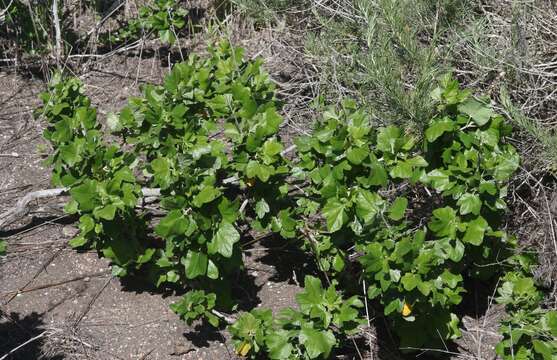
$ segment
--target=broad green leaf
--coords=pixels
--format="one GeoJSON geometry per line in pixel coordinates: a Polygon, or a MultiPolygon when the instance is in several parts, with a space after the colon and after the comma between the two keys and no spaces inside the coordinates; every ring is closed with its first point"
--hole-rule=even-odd
{"type": "Polygon", "coordinates": [[[258,218],[263,218],[270,210],[268,203],[262,197],[256,204],[255,210],[258,218]]]}
{"type": "Polygon", "coordinates": [[[155,86],[151,85],[146,85],[144,91],[145,97],[151,106],[156,109],[159,110],[164,100],[164,96],[162,93],[161,89],[160,89],[155,86]]]}
{"type": "Polygon", "coordinates": [[[553,360],[556,358],[557,352],[557,344],[552,344],[548,341],[544,341],[536,339],[531,342],[535,351],[543,356],[543,360],[553,360]]]}
{"type": "Polygon", "coordinates": [[[179,280],[180,276],[180,275],[175,272],[174,270],[171,270],[166,273],[166,281],[167,281],[171,283],[175,283],[179,280]]]}
{"type": "Polygon", "coordinates": [[[418,168],[427,166],[427,162],[420,156],[416,156],[406,160],[399,160],[389,173],[392,178],[409,179],[416,175],[415,168],[418,167],[418,168]]]}
{"type": "Polygon", "coordinates": [[[236,229],[233,225],[227,222],[222,222],[219,228],[208,245],[209,254],[213,254],[218,253],[227,258],[231,257],[233,252],[233,248],[234,244],[240,240],[240,235],[236,229]]]}
{"type": "Polygon", "coordinates": [[[385,306],[384,311],[384,315],[388,315],[395,311],[400,311],[398,310],[402,309],[402,302],[399,300],[401,299],[395,299],[391,301],[390,301],[388,305],[385,306]]]}
{"type": "Polygon", "coordinates": [[[494,181],[482,181],[479,186],[479,192],[482,193],[487,193],[491,195],[495,195],[497,192],[497,187],[494,181]]]}
{"type": "Polygon", "coordinates": [[[470,214],[479,215],[481,209],[482,203],[480,198],[477,194],[466,193],[461,196],[458,200],[456,204],[460,206],[460,214],[463,215],[470,214]]]}
{"type": "Polygon", "coordinates": [[[479,217],[471,221],[467,225],[467,229],[463,239],[464,242],[467,243],[478,246],[483,242],[484,234],[488,228],[488,224],[483,217],[479,216],[479,217]]]}
{"type": "Polygon", "coordinates": [[[350,147],[346,152],[346,156],[349,161],[353,164],[357,165],[361,164],[363,160],[369,156],[369,150],[364,148],[356,147],[350,147]]]}
{"type": "Polygon", "coordinates": [[[143,254],[139,255],[136,261],[138,264],[142,264],[146,263],[150,261],[152,257],[155,252],[155,249],[153,248],[147,248],[143,254]]]}
{"type": "Polygon", "coordinates": [[[401,258],[407,254],[414,249],[416,244],[409,238],[405,237],[405,238],[400,239],[396,244],[395,252],[392,254],[397,258],[401,258]]]}
{"type": "Polygon", "coordinates": [[[175,42],[176,38],[173,33],[170,29],[159,30],[159,36],[162,42],[168,44],[172,44],[175,42]]]}
{"type": "Polygon", "coordinates": [[[474,121],[477,125],[482,126],[486,124],[490,119],[492,117],[496,115],[489,105],[484,104],[472,98],[469,98],[464,102],[458,105],[458,110],[470,116],[474,121]]]}
{"type": "Polygon", "coordinates": [[[401,282],[403,286],[406,291],[411,291],[415,288],[421,283],[421,279],[419,275],[411,273],[407,273],[401,278],[401,282]]]}
{"type": "Polygon", "coordinates": [[[281,236],[287,238],[291,238],[295,236],[295,231],[297,224],[296,220],[293,219],[289,210],[280,210],[278,216],[273,217],[272,222],[272,230],[275,232],[279,232],[281,236]]]}
{"type": "Polygon", "coordinates": [[[305,347],[307,355],[310,359],[314,359],[319,357],[328,358],[333,346],[337,343],[334,334],[329,330],[323,331],[318,330],[305,326],[303,326],[300,332],[299,339],[300,343],[305,347]]]}
{"type": "Polygon", "coordinates": [[[251,339],[256,334],[259,329],[260,323],[256,317],[250,312],[246,312],[241,315],[231,326],[232,331],[239,337],[243,339],[251,339]]]}
{"type": "Polygon", "coordinates": [[[110,221],[114,219],[116,211],[116,206],[112,204],[109,204],[103,207],[97,208],[93,211],[93,215],[98,218],[110,221]]]}
{"type": "Polygon", "coordinates": [[[322,211],[327,223],[327,227],[330,232],[335,232],[341,229],[344,224],[348,221],[348,217],[345,210],[345,205],[337,199],[333,198],[328,200],[322,211]]]}
{"type": "Polygon", "coordinates": [[[322,304],[324,301],[324,292],[321,281],[319,279],[309,275],[306,275],[304,281],[304,290],[296,295],[296,299],[302,311],[308,311],[314,306],[322,304]]]}
{"type": "Polygon", "coordinates": [[[205,311],[204,314],[203,314],[209,324],[213,326],[214,328],[218,328],[220,323],[220,321],[218,317],[212,313],[207,311],[205,311]]]}
{"type": "Polygon", "coordinates": [[[397,197],[395,201],[392,204],[389,209],[389,217],[393,220],[397,221],[402,219],[404,216],[408,203],[408,202],[407,198],[403,197],[397,197]]]}
{"type": "Polygon", "coordinates": [[[85,214],[80,217],[79,222],[79,229],[82,235],[84,235],[94,230],[95,225],[95,221],[94,220],[89,214],[85,214]]]}
{"type": "Polygon", "coordinates": [[[447,270],[445,270],[440,276],[443,282],[447,284],[450,288],[456,288],[457,285],[463,281],[462,275],[458,274],[454,274],[447,270]]]}
{"type": "Polygon", "coordinates": [[[69,108],[70,107],[68,103],[63,102],[61,103],[57,103],[52,109],[52,113],[55,115],[59,115],[65,108],[69,108]]]}
{"type": "Polygon", "coordinates": [[[188,110],[186,106],[182,103],[179,104],[178,104],[172,109],[171,113],[173,118],[175,122],[179,124],[184,122],[184,116],[188,110]]]}
{"type": "Polygon", "coordinates": [[[374,285],[372,285],[368,287],[367,291],[367,295],[369,299],[374,299],[380,295],[381,295],[382,292],[380,288],[379,288],[374,285]]]}
{"type": "Polygon", "coordinates": [[[391,169],[389,173],[392,178],[405,179],[409,179],[413,174],[413,168],[411,164],[405,161],[398,161],[395,166],[391,169]]]}
{"type": "Polygon", "coordinates": [[[122,186],[122,200],[127,207],[132,208],[137,204],[138,197],[136,195],[136,190],[137,190],[135,186],[129,183],[124,183],[122,186]]]}
{"type": "Polygon", "coordinates": [[[261,164],[254,160],[250,160],[246,167],[246,174],[249,178],[253,178],[257,177],[263,182],[267,182],[272,174],[273,175],[273,168],[267,165],[261,164]]]}
{"type": "Polygon", "coordinates": [[[526,295],[531,294],[536,292],[536,288],[535,283],[533,278],[529,277],[521,277],[513,281],[513,291],[515,295],[526,295]]]}
{"type": "Polygon", "coordinates": [[[552,336],[557,337],[557,311],[552,310],[554,311],[549,311],[545,314],[544,319],[545,323],[549,330],[552,335],[552,336]]]}
{"type": "Polygon", "coordinates": [[[76,214],[78,211],[78,203],[73,199],[71,199],[64,207],[64,212],[68,214],[76,214]]]}
{"type": "Polygon", "coordinates": [[[478,129],[474,134],[475,138],[479,140],[480,144],[489,146],[490,147],[495,148],[497,145],[499,141],[499,131],[495,129],[491,128],[483,131],[478,129]]]}
{"type": "Polygon", "coordinates": [[[426,137],[429,142],[433,142],[442,135],[446,132],[450,132],[454,130],[454,122],[450,118],[446,117],[440,120],[436,120],[432,122],[425,132],[426,137]]]}
{"type": "Polygon", "coordinates": [[[276,108],[270,106],[263,115],[265,135],[269,136],[278,132],[280,124],[283,122],[282,118],[277,112],[276,108]]]}
{"type": "Polygon", "coordinates": [[[335,128],[329,127],[325,127],[314,132],[313,134],[320,142],[324,143],[330,140],[334,134],[335,130],[335,128]]]}
{"type": "Polygon", "coordinates": [[[360,189],[357,194],[355,199],[356,207],[356,213],[358,216],[364,223],[369,224],[382,209],[385,203],[381,196],[374,192],[369,191],[364,189],[360,189]]]}
{"type": "Polygon", "coordinates": [[[397,269],[398,270],[393,269],[389,269],[389,276],[391,281],[395,283],[399,282],[401,277],[401,271],[397,269]]]}
{"type": "Polygon", "coordinates": [[[421,281],[417,284],[417,288],[424,296],[428,296],[431,292],[433,288],[433,285],[429,282],[421,281]]]}
{"type": "Polygon", "coordinates": [[[373,155],[371,164],[370,169],[371,174],[369,178],[369,184],[376,186],[386,186],[388,181],[388,176],[387,172],[381,163],[373,155]]]}
{"type": "Polygon", "coordinates": [[[234,223],[237,219],[239,215],[238,210],[239,212],[239,204],[238,200],[231,202],[228,198],[223,196],[218,206],[219,212],[224,220],[230,223],[234,223]]]}
{"type": "Polygon", "coordinates": [[[450,182],[450,177],[449,179],[450,172],[449,170],[439,169],[435,169],[428,173],[426,178],[427,180],[435,190],[442,192],[443,191],[451,189],[455,185],[450,182]]]}
{"type": "Polygon", "coordinates": [[[153,171],[154,175],[155,182],[163,188],[165,188],[169,186],[171,182],[171,178],[170,161],[166,158],[158,158],[153,160],[150,164],[153,171]]]}
{"type": "Polygon", "coordinates": [[[462,336],[462,333],[459,327],[460,320],[458,316],[455,314],[451,313],[450,316],[450,321],[447,322],[447,326],[449,331],[447,338],[452,339],[456,339],[462,336]]]}
{"type": "Polygon", "coordinates": [[[121,187],[127,183],[128,186],[135,182],[135,179],[129,168],[124,168],[117,171],[112,178],[108,183],[106,187],[109,193],[117,194],[124,189],[121,187]]]}
{"type": "Polygon", "coordinates": [[[340,272],[344,269],[345,265],[345,262],[343,257],[338,254],[336,254],[333,260],[333,263],[332,263],[334,271],[340,272]]]}
{"type": "Polygon", "coordinates": [[[417,156],[413,156],[413,157],[406,160],[405,161],[413,167],[424,167],[428,166],[428,163],[422,156],[418,155],[417,156]]]}
{"type": "Polygon", "coordinates": [[[126,276],[128,272],[127,272],[126,268],[120,266],[116,264],[112,264],[111,269],[112,270],[111,272],[113,276],[118,277],[124,277],[126,276]]]}
{"type": "Polygon", "coordinates": [[[273,157],[276,155],[280,154],[280,153],[283,149],[283,148],[282,144],[275,139],[268,139],[263,145],[263,154],[268,157],[273,157]]]}
{"type": "Polygon", "coordinates": [[[203,156],[211,153],[212,148],[211,144],[203,143],[197,145],[191,149],[191,154],[193,158],[193,159],[198,160],[203,156]]]}
{"type": "Polygon", "coordinates": [[[248,119],[254,116],[257,111],[257,104],[254,99],[249,88],[242,85],[241,82],[236,82],[232,84],[230,89],[234,97],[234,99],[239,101],[243,105],[239,113],[244,118],[248,119]]]}
{"type": "Polygon", "coordinates": [[[233,141],[237,142],[241,141],[242,137],[241,133],[235,125],[231,123],[225,123],[224,126],[224,134],[233,141]]]}
{"type": "Polygon", "coordinates": [[[372,273],[379,272],[383,267],[386,261],[386,258],[384,254],[382,245],[378,242],[373,242],[366,246],[365,251],[365,255],[359,258],[359,260],[364,267],[366,271],[372,273]]]}
{"type": "Polygon", "coordinates": [[[97,196],[97,182],[93,180],[86,179],[82,184],[75,187],[70,190],[71,197],[79,204],[79,209],[82,211],[90,211],[94,209],[95,205],[95,199],[97,196]]]}
{"type": "Polygon", "coordinates": [[[193,205],[197,207],[201,207],[205,204],[210,202],[214,200],[221,194],[220,190],[217,189],[210,185],[205,185],[201,190],[194,198],[192,202],[193,205]]]}
{"type": "Polygon", "coordinates": [[[513,173],[518,169],[520,160],[518,153],[514,149],[510,150],[498,155],[498,163],[495,168],[493,176],[496,180],[503,181],[508,180],[513,173]]]}
{"type": "Polygon", "coordinates": [[[377,140],[377,149],[384,152],[395,154],[398,150],[400,146],[399,143],[399,139],[401,135],[401,131],[400,128],[393,126],[390,126],[382,128],[378,131],[377,140]]]}
{"type": "Polygon", "coordinates": [[[159,223],[155,228],[155,232],[161,237],[166,238],[172,235],[184,235],[189,226],[189,222],[183,215],[181,210],[176,209],[169,212],[159,223]]]}
{"type": "MultiPolygon", "coordinates": [[[[344,300],[341,306],[338,316],[336,316],[334,322],[337,326],[342,327],[348,327],[354,328],[357,332],[357,323],[363,323],[364,320],[359,317],[359,313],[358,309],[364,307],[364,303],[355,295],[348,299],[344,300]],[[347,322],[352,324],[354,325],[347,324],[347,322]]],[[[346,330],[353,331],[348,329],[346,330]]]]}
{"type": "Polygon", "coordinates": [[[464,245],[461,241],[457,239],[454,246],[451,250],[449,256],[452,261],[456,263],[461,261],[463,257],[465,249],[464,245]]]}
{"type": "Polygon", "coordinates": [[[207,276],[211,279],[218,279],[219,275],[219,271],[218,268],[213,261],[209,259],[208,262],[207,272],[207,276]]]}
{"type": "Polygon", "coordinates": [[[454,239],[456,235],[458,220],[455,210],[449,207],[443,207],[445,208],[440,208],[433,211],[433,216],[431,220],[428,225],[431,230],[435,232],[437,236],[442,237],[448,237],[454,239]]]}
{"type": "Polygon", "coordinates": [[[269,333],[265,338],[265,345],[268,347],[270,359],[277,360],[289,359],[292,353],[293,349],[290,339],[286,330],[279,330],[269,333]]]}
{"type": "Polygon", "coordinates": [[[207,255],[201,252],[197,252],[192,250],[189,250],[186,256],[184,263],[186,275],[187,279],[193,279],[198,276],[202,276],[206,274],[208,265],[208,259],[207,255]]]}
{"type": "Polygon", "coordinates": [[[63,161],[70,166],[74,166],[77,162],[81,160],[80,152],[78,147],[76,143],[75,142],[69,144],[60,146],[59,150],[60,156],[63,161]]]}
{"type": "Polygon", "coordinates": [[[77,248],[85,245],[89,241],[83,236],[77,236],[69,241],[69,245],[73,248],[77,248]]]}

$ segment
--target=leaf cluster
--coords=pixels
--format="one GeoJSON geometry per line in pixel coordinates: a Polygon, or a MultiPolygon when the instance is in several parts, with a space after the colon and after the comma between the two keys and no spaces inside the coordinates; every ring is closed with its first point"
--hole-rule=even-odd
{"type": "Polygon", "coordinates": [[[206,294],[204,290],[189,291],[178,303],[171,304],[170,308],[189,324],[191,325],[193,321],[201,317],[207,319],[209,323],[215,327],[218,327],[219,323],[218,317],[211,312],[215,306],[216,295],[213,293],[206,294]]]}
{"type": "Polygon", "coordinates": [[[323,269],[343,276],[350,250],[355,249],[361,277],[370,286],[367,290],[369,299],[377,299],[384,307],[384,314],[390,317],[404,347],[420,347],[441,335],[446,339],[459,337],[458,318],[451,310],[462,301],[464,276],[490,277],[500,270],[490,265],[497,255],[510,254],[515,243],[500,228],[505,208],[506,183],[518,166],[519,157],[513,147],[501,141],[510,131],[503,121],[488,105],[460,89],[456,81],[446,76],[432,95],[438,105],[437,114],[426,128],[422,145],[416,136],[394,126],[373,128],[368,117],[348,101],[339,110],[331,109],[324,112],[323,119],[313,134],[297,140],[300,160],[292,172],[310,184],[304,190],[315,197],[301,204],[300,211],[306,214],[318,214],[324,219],[324,225],[314,237],[316,251],[323,269]],[[421,204],[418,194],[425,194],[426,200],[421,204]]]}
{"type": "Polygon", "coordinates": [[[282,119],[276,111],[280,105],[274,98],[274,86],[261,68],[261,61],[244,61],[242,49],[233,49],[225,42],[209,49],[210,57],[202,60],[193,55],[185,62],[176,65],[161,86],[145,86],[143,97],[130,99],[128,106],[111,119],[112,130],[120,133],[138,156],[139,166],[143,168],[144,186],[161,188],[161,207],[167,212],[154,229],[160,245],[153,249],[148,270],[158,286],[168,283],[198,283],[218,295],[217,301],[221,306],[230,307],[230,275],[243,267],[240,246],[240,227],[245,227],[253,216],[266,224],[271,222],[271,204],[281,196],[278,184],[283,184],[288,172],[285,159],[280,154],[283,148],[277,134],[282,119]]]}
{"type": "MultiPolygon", "coordinates": [[[[498,289],[497,303],[504,305],[508,315],[501,322],[499,331],[503,336],[503,340],[498,343],[495,349],[498,355],[505,360],[514,359],[537,360],[554,360],[557,353],[557,311],[542,308],[541,303],[543,299],[543,294],[537,287],[527,265],[517,256],[512,259],[520,270],[506,273],[498,289]]],[[[533,262],[529,260],[526,264],[533,262]]]]}
{"type": "Polygon", "coordinates": [[[74,78],[65,78],[57,72],[52,78],[48,91],[41,94],[43,105],[35,114],[48,119],[48,125],[43,134],[44,138],[50,141],[54,151],[47,160],[47,164],[52,166],[52,181],[54,185],[67,187],[72,198],[65,208],[67,213],[80,215],[79,226],[80,234],[69,242],[74,248],[86,245],[94,246],[114,262],[116,272],[126,273],[123,267],[134,261],[145,262],[144,253],[146,247],[137,241],[137,237],[144,234],[145,226],[140,214],[136,214],[134,209],[138,199],[141,195],[141,188],[136,181],[133,170],[135,155],[123,152],[117,145],[105,145],[101,127],[96,118],[96,110],[91,107],[89,98],[84,95],[81,82],[74,78]]]}
{"type": "Polygon", "coordinates": [[[289,308],[284,309],[275,317],[269,309],[255,309],[241,315],[233,325],[229,326],[229,330],[234,338],[236,352],[242,356],[253,358],[260,352],[267,353],[270,359],[328,359],[333,349],[342,339],[358,331],[358,325],[364,321],[359,315],[359,311],[364,305],[356,295],[347,299],[342,297],[337,291],[334,283],[324,290],[320,279],[308,275],[305,278],[303,291],[297,294],[296,299],[300,310],[289,308]]]}
{"type": "Polygon", "coordinates": [[[163,43],[172,45],[176,40],[177,35],[188,23],[188,17],[189,11],[181,6],[177,0],[158,0],[143,6],[139,10],[139,16],[131,20],[114,34],[108,36],[109,43],[119,43],[137,39],[143,34],[147,34],[156,33],[159,38],[163,43]]]}
{"type": "Polygon", "coordinates": [[[443,78],[432,96],[436,105],[435,115],[424,130],[424,138],[395,126],[375,127],[369,116],[348,99],[339,107],[326,108],[312,135],[295,139],[296,155],[289,161],[279,134],[282,118],[274,87],[260,60],[245,60],[242,50],[223,42],[208,49],[209,55],[205,60],[194,55],[174,67],[162,85],[146,85],[140,97],[130,99],[126,107],[106,119],[109,130],[122,137],[124,153],[119,146],[105,144],[100,126],[76,79],[54,80],[41,111],[50,123],[45,135],[56,149],[49,160],[53,167],[53,182],[69,187],[72,198],[66,210],[80,215],[80,233],[71,245],[92,247],[112,261],[115,275],[140,274],[159,287],[179,286],[191,290],[171,308],[189,322],[203,317],[216,327],[220,321],[214,311],[232,311],[239,300],[233,297],[232,281],[243,268],[242,252],[252,241],[253,233],[273,233],[310,254],[329,285],[325,290],[318,278],[306,276],[305,290],[296,297],[300,309],[288,309],[275,317],[267,310],[254,310],[241,316],[230,328],[240,356],[253,356],[265,352],[272,358],[327,358],[362,322],[362,300],[355,297],[346,299],[337,292],[337,286],[349,295],[360,291],[353,284],[365,282],[367,298],[380,307],[399,338],[401,347],[433,347],[460,336],[455,308],[465,297],[464,280],[470,277],[485,279],[504,273],[497,260],[511,255],[516,241],[502,230],[507,183],[520,162],[516,150],[504,140],[511,130],[483,98],[475,98],[450,77],[443,78]],[[142,187],[159,188],[161,218],[153,221],[138,207],[142,187]]]}

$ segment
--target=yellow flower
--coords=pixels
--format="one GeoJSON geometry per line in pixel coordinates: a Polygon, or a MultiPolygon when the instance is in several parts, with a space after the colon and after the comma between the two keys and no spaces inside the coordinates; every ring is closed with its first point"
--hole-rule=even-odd
{"type": "Polygon", "coordinates": [[[410,304],[409,304],[406,302],[405,301],[403,307],[402,311],[402,315],[405,317],[410,315],[412,311],[410,304]]]}
{"type": "Polygon", "coordinates": [[[251,344],[248,342],[244,341],[236,350],[239,355],[244,357],[245,356],[248,354],[251,348],[251,344]]]}

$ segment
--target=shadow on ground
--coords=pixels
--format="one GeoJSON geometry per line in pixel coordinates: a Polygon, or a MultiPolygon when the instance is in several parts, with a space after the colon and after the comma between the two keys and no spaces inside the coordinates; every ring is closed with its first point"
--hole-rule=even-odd
{"type": "Polygon", "coordinates": [[[65,358],[61,355],[56,355],[50,356],[43,353],[42,350],[46,336],[40,337],[45,331],[44,322],[41,315],[34,312],[22,318],[19,314],[13,312],[9,314],[0,312],[0,358],[13,350],[13,354],[7,356],[6,360],[28,360],[32,359],[61,360],[65,358]],[[14,351],[18,346],[22,346],[20,348],[14,351]]]}

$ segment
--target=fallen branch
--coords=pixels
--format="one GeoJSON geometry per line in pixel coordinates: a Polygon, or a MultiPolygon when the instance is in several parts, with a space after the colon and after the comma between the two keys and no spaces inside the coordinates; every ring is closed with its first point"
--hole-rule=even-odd
{"type": "Polygon", "coordinates": [[[2,153],[1,152],[0,157],[11,157],[18,158],[21,156],[17,153],[14,152],[10,153],[2,153]]]}
{"type": "MultiPolygon", "coordinates": [[[[46,198],[59,196],[67,194],[68,190],[67,188],[57,188],[51,189],[41,190],[29,193],[17,202],[15,207],[1,214],[0,215],[0,229],[1,229],[27,214],[28,208],[27,210],[28,205],[31,201],[46,198]]],[[[143,204],[148,204],[157,200],[161,194],[159,188],[142,188],[143,204]]],[[[295,150],[297,145],[291,145],[280,153],[283,156],[295,150]]],[[[223,184],[229,184],[238,182],[238,178],[234,176],[223,180],[223,184]]]]}
{"type": "MultiPolygon", "coordinates": [[[[46,198],[50,198],[65,195],[68,193],[68,188],[55,188],[53,189],[48,189],[36,191],[27,194],[17,202],[15,206],[0,215],[0,229],[14,222],[18,219],[26,215],[28,211],[28,206],[32,201],[46,198]]],[[[160,197],[160,189],[156,188],[143,188],[142,192],[144,203],[153,202],[156,198],[160,197]]]]}
{"type": "Polygon", "coordinates": [[[223,320],[229,325],[233,324],[236,320],[236,318],[229,316],[214,309],[213,310],[212,308],[211,313],[223,320]]]}
{"type": "MultiPolygon", "coordinates": [[[[55,188],[53,189],[49,189],[41,190],[29,193],[22,198],[16,203],[15,207],[1,214],[0,215],[0,229],[1,229],[27,214],[29,203],[35,200],[60,196],[67,195],[69,188],[55,188]]],[[[143,197],[142,202],[143,205],[155,202],[161,196],[161,192],[159,188],[142,188],[142,193],[143,197]]],[[[240,180],[235,176],[223,179],[222,184],[233,184],[238,182],[240,180]]],[[[282,156],[296,149],[294,144],[281,152],[282,156]]]]}
{"type": "Polygon", "coordinates": [[[0,229],[12,223],[19,218],[23,216],[27,213],[28,209],[27,208],[29,203],[35,200],[46,198],[54,197],[67,194],[68,188],[56,188],[54,189],[50,189],[35,191],[27,194],[16,203],[15,207],[1,214],[0,215],[0,229]]]}

